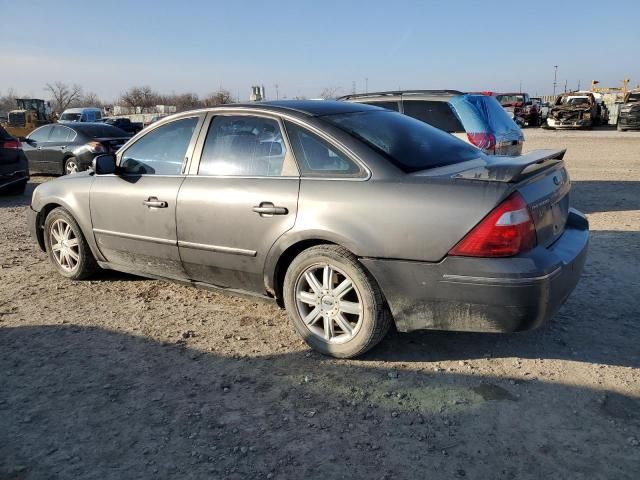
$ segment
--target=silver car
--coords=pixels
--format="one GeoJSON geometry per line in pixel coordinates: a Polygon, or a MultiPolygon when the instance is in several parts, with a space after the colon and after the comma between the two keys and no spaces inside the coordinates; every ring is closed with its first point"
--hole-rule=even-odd
{"type": "Polygon", "coordinates": [[[562,160],[563,151],[539,151],[516,157],[492,157],[444,132],[405,115],[372,106],[332,101],[294,101],[226,106],[182,113],[162,120],[133,137],[117,153],[95,157],[93,171],[56,179],[34,189],[30,225],[37,242],[63,277],[83,280],[101,268],[187,283],[195,286],[247,292],[273,299],[286,308],[297,331],[316,350],[337,357],[354,357],[365,352],[381,340],[392,323],[402,332],[420,329],[509,332],[534,328],[552,316],[575,287],[585,261],[589,232],[586,217],[569,207],[570,182],[562,160]]]}

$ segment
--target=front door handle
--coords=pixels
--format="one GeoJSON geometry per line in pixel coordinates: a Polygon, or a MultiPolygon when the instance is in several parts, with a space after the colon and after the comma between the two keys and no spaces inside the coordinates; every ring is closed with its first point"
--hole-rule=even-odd
{"type": "Polygon", "coordinates": [[[144,205],[150,208],[167,208],[169,204],[165,201],[159,201],[157,197],[153,196],[142,202],[143,204],[144,205]]]}
{"type": "Polygon", "coordinates": [[[285,207],[276,206],[270,202],[261,202],[259,206],[255,206],[251,209],[262,216],[283,215],[288,214],[288,209],[285,207]]]}

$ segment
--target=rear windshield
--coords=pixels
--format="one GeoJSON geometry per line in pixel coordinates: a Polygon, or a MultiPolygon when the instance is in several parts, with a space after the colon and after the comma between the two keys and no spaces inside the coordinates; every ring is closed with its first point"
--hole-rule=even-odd
{"type": "Polygon", "coordinates": [[[632,93],[631,95],[630,93],[627,101],[627,103],[637,102],[640,102],[640,93],[632,93]]]}
{"type": "Polygon", "coordinates": [[[64,113],[60,116],[60,120],[63,121],[73,122],[77,122],[81,120],[81,114],[79,113],[64,113]]]}
{"type": "Polygon", "coordinates": [[[127,137],[128,135],[126,132],[116,127],[107,124],[97,123],[95,124],[88,124],[74,125],[73,128],[77,131],[87,136],[94,138],[110,138],[127,137]]]}
{"type": "Polygon", "coordinates": [[[389,111],[366,111],[322,116],[323,119],[362,141],[382,154],[398,167],[407,173],[454,164],[477,158],[483,155],[478,149],[441,130],[408,116],[389,111]]]}
{"type": "Polygon", "coordinates": [[[492,133],[495,135],[507,140],[511,139],[516,140],[523,137],[521,130],[495,98],[483,95],[468,94],[452,98],[451,102],[461,120],[467,133],[492,133]]]}
{"type": "Polygon", "coordinates": [[[414,118],[427,123],[435,127],[450,133],[460,133],[465,131],[460,121],[451,108],[448,102],[438,101],[414,100],[403,100],[403,113],[414,118]]]}
{"type": "Polygon", "coordinates": [[[520,104],[524,103],[525,99],[523,95],[506,95],[497,95],[496,98],[502,106],[512,106],[516,104],[520,104]]]}

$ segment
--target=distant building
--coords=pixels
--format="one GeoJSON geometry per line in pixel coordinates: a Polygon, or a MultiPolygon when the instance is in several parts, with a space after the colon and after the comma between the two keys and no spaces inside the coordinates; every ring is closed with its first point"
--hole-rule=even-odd
{"type": "Polygon", "coordinates": [[[257,102],[261,101],[266,100],[264,85],[260,86],[252,86],[251,88],[250,101],[253,102],[257,102]]]}

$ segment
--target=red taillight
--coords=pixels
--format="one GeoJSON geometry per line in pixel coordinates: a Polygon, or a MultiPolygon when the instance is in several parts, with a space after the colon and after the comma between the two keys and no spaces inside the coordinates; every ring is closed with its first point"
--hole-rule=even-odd
{"type": "Polygon", "coordinates": [[[7,140],[2,143],[2,147],[5,149],[19,150],[22,149],[21,141],[17,140],[7,140]]]}
{"type": "Polygon", "coordinates": [[[491,154],[495,153],[496,141],[495,135],[491,133],[484,133],[486,132],[479,133],[467,132],[467,136],[472,144],[486,152],[491,154]]]}
{"type": "Polygon", "coordinates": [[[499,205],[464,237],[449,253],[450,255],[480,257],[503,257],[512,256],[529,250],[535,247],[537,240],[533,221],[526,203],[519,193],[514,193],[499,205]]]}

